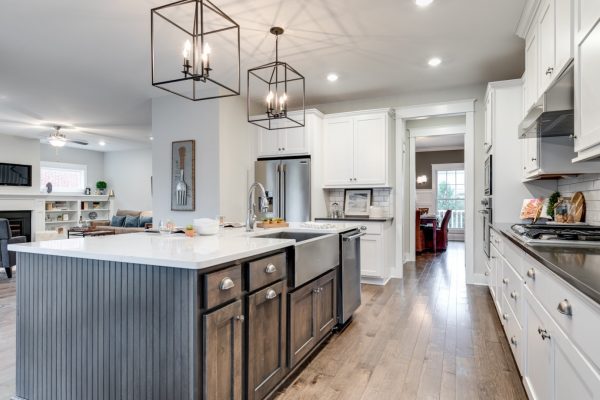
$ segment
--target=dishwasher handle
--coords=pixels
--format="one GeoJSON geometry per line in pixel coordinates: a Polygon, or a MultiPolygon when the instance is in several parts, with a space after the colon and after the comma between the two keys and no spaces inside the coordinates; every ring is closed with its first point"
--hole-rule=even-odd
{"type": "Polygon", "coordinates": [[[362,236],[366,235],[366,233],[365,232],[361,232],[350,236],[344,236],[343,239],[345,241],[352,241],[362,236]]]}

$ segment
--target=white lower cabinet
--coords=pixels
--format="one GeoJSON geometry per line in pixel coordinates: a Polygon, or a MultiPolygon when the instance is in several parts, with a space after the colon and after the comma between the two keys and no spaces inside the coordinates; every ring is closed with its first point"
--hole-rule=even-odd
{"type": "MultiPolygon", "coordinates": [[[[600,319],[600,307],[573,288],[552,272],[527,255],[522,250],[505,239],[499,249],[493,245],[488,272],[488,284],[509,343],[530,399],[541,400],[600,400],[600,378],[598,361],[599,351],[597,341],[600,319]],[[565,299],[572,308],[571,316],[557,311],[559,303],[558,299],[565,299]]],[[[501,235],[495,231],[496,238],[501,235]]]]}
{"type": "Polygon", "coordinates": [[[365,235],[360,238],[361,282],[371,284],[385,285],[391,277],[392,270],[395,260],[395,236],[392,221],[389,220],[384,222],[361,222],[362,226],[361,228],[365,235]]]}

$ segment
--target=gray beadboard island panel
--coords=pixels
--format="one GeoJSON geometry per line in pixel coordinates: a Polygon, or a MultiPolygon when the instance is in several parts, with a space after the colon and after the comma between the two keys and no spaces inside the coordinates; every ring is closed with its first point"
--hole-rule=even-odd
{"type": "Polygon", "coordinates": [[[68,400],[141,399],[198,399],[201,392],[199,379],[198,272],[193,270],[25,253],[18,253],[17,308],[17,359],[16,398],[29,400],[52,399],[68,400]]]}

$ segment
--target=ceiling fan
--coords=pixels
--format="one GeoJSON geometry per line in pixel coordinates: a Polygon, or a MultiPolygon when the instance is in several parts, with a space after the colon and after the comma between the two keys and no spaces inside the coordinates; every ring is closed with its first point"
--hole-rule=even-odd
{"type": "Polygon", "coordinates": [[[62,126],[58,125],[54,127],[55,131],[50,134],[48,138],[49,144],[55,147],[62,147],[68,143],[72,143],[86,146],[90,143],[84,140],[74,139],[68,139],[65,134],[61,132],[62,126]]]}

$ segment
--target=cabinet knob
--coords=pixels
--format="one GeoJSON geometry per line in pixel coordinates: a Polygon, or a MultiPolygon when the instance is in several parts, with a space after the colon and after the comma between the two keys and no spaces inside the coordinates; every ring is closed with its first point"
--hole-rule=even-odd
{"type": "Polygon", "coordinates": [[[349,181],[352,181],[353,179],[354,178],[349,178],[349,181]]]}
{"type": "Polygon", "coordinates": [[[502,316],[503,319],[507,321],[508,321],[508,314],[504,313],[502,316]]]}
{"type": "Polygon", "coordinates": [[[513,291],[512,293],[511,291],[510,297],[516,300],[518,296],[516,292],[517,291],[513,291]]]}
{"type": "Polygon", "coordinates": [[[224,290],[223,291],[232,289],[235,285],[232,279],[228,277],[221,279],[221,281],[219,287],[220,290],[224,290]]]}
{"type": "Polygon", "coordinates": [[[533,158],[532,156],[531,161],[536,161],[537,159],[538,158],[533,158]]]}
{"type": "Polygon", "coordinates": [[[554,68],[550,67],[548,67],[545,73],[547,75],[549,75],[553,73],[554,68]]]}
{"type": "Polygon", "coordinates": [[[535,279],[535,272],[534,268],[530,268],[527,272],[527,276],[532,279],[535,279]]]}
{"type": "Polygon", "coordinates": [[[551,337],[548,333],[546,329],[542,329],[540,326],[538,329],[538,333],[544,341],[546,339],[551,339],[551,337]]]}
{"type": "Polygon", "coordinates": [[[275,265],[271,263],[267,265],[265,269],[265,273],[270,274],[271,274],[277,271],[277,269],[275,265]]]}
{"type": "Polygon", "coordinates": [[[283,146],[282,151],[285,151],[285,147],[284,148],[283,146]]]}
{"type": "Polygon", "coordinates": [[[237,315],[235,318],[236,320],[240,322],[244,322],[245,320],[245,316],[243,315],[237,315]]]}
{"type": "Polygon", "coordinates": [[[486,276],[489,276],[489,271],[487,271],[483,274],[486,276]]]}
{"type": "Polygon", "coordinates": [[[510,340],[511,344],[515,345],[516,346],[518,342],[517,341],[516,336],[512,336],[510,340]]]}
{"type": "Polygon", "coordinates": [[[508,285],[509,281],[509,280],[508,278],[504,278],[503,280],[503,284],[508,285]]]}
{"type": "Polygon", "coordinates": [[[266,299],[269,300],[273,299],[277,297],[277,293],[273,289],[269,289],[266,294],[266,299]]]}
{"type": "Polygon", "coordinates": [[[557,309],[561,314],[569,316],[572,316],[572,308],[570,304],[567,299],[565,299],[559,303],[557,309]]]}
{"type": "Polygon", "coordinates": [[[364,225],[360,227],[361,232],[362,231],[366,231],[367,230],[367,226],[364,226],[364,225]]]}
{"type": "Polygon", "coordinates": [[[313,291],[313,293],[318,294],[320,290],[320,288],[314,288],[313,291]]]}
{"type": "Polygon", "coordinates": [[[577,139],[577,136],[573,134],[572,134],[568,136],[570,137],[568,138],[573,139],[577,139]]]}

